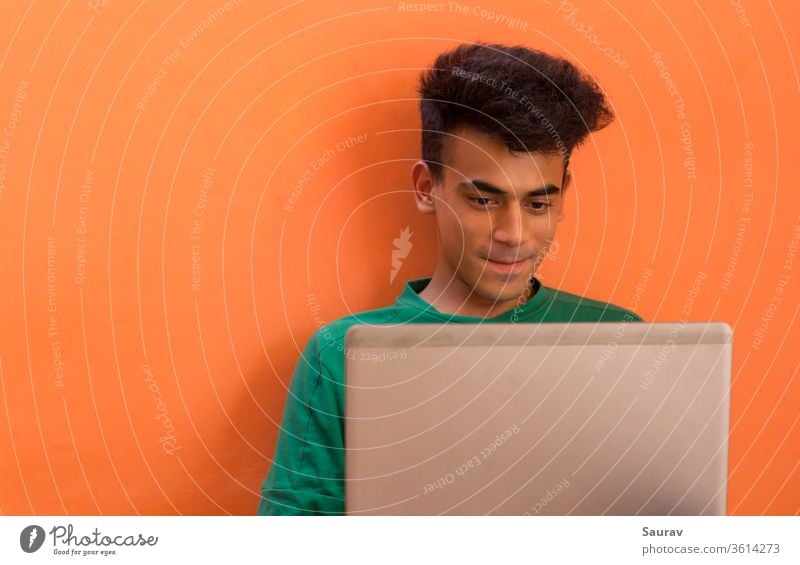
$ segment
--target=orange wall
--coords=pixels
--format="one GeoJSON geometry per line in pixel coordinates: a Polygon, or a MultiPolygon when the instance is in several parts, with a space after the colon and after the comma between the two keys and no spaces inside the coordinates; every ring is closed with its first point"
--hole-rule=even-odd
{"type": "Polygon", "coordinates": [[[4,2],[0,31],[0,210],[3,300],[0,306],[0,514],[253,514],[270,460],[288,383],[300,349],[319,322],[392,302],[406,279],[430,275],[435,261],[432,218],[417,216],[410,195],[409,165],[419,156],[415,77],[440,51],[470,39],[520,43],[565,55],[598,77],[619,115],[616,124],[592,137],[573,159],[577,183],[554,249],[541,274],[546,284],[634,308],[650,321],[723,320],[735,328],[729,511],[736,514],[797,514],[800,510],[800,382],[798,375],[800,258],[794,254],[800,237],[798,71],[800,11],[792,0],[761,2],[663,2],[485,2],[506,18],[494,21],[475,4],[441,2],[442,13],[405,12],[397,2],[210,2],[4,2]],[[393,240],[410,225],[412,250],[390,283],[393,240]],[[675,85],[672,95],[653,57],[658,53],[675,85]],[[306,179],[291,207],[292,188],[306,179]]]}

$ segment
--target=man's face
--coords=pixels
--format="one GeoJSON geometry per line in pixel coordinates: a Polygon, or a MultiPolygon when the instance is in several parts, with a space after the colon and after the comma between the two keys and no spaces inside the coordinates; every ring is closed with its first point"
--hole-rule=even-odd
{"type": "Polygon", "coordinates": [[[431,183],[430,195],[437,226],[439,242],[439,269],[447,270],[455,283],[461,282],[464,288],[473,290],[470,300],[483,304],[497,304],[518,299],[526,290],[531,276],[546,254],[555,233],[557,222],[563,218],[563,198],[570,181],[569,174],[564,175],[563,156],[538,153],[512,153],[502,143],[477,130],[462,128],[448,137],[441,183],[431,183]]]}

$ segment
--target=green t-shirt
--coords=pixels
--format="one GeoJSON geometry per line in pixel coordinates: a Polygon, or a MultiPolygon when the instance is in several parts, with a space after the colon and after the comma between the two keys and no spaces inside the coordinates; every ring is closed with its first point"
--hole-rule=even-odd
{"type": "Polygon", "coordinates": [[[409,280],[393,305],[344,317],[321,327],[311,336],[296,366],[286,402],[272,466],[263,484],[257,515],[312,514],[342,514],[344,510],[344,430],[345,364],[344,341],[347,330],[355,324],[444,323],[510,323],[642,321],[639,316],[622,308],[542,286],[537,279],[532,278],[533,297],[493,319],[441,313],[418,295],[431,279],[409,280]]]}

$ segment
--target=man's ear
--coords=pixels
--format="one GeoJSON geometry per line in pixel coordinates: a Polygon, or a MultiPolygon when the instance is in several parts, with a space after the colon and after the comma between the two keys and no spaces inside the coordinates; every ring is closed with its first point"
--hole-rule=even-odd
{"type": "Polygon", "coordinates": [[[564,212],[565,204],[565,198],[567,190],[570,186],[572,181],[572,175],[570,170],[566,169],[564,173],[562,184],[560,192],[560,204],[558,216],[557,220],[559,221],[563,220],[565,216],[564,212]]]}
{"type": "Polygon", "coordinates": [[[415,163],[412,168],[411,175],[414,188],[416,206],[419,212],[425,214],[430,214],[435,212],[433,189],[437,183],[433,180],[433,176],[427,163],[420,160],[415,163]]]}

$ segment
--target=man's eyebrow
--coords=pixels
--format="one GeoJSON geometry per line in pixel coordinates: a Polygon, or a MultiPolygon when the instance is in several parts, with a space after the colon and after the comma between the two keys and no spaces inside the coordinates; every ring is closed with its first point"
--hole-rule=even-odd
{"type": "MultiPolygon", "coordinates": [[[[485,193],[500,195],[505,195],[509,192],[502,189],[486,181],[478,179],[470,179],[469,181],[465,181],[458,184],[459,187],[469,188],[473,188],[485,193]]],[[[530,190],[524,194],[523,198],[542,196],[559,193],[561,188],[551,183],[549,183],[541,187],[530,190]]]]}

